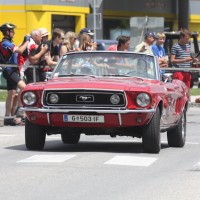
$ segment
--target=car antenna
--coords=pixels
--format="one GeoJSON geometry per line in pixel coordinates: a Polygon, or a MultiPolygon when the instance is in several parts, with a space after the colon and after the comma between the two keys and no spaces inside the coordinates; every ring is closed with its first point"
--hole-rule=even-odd
{"type": "Polygon", "coordinates": [[[148,16],[146,16],[144,21],[142,30],[140,38],[140,42],[139,43],[143,42],[142,41],[142,40],[144,33],[144,28],[145,30],[148,24],[149,20],[148,16]]]}

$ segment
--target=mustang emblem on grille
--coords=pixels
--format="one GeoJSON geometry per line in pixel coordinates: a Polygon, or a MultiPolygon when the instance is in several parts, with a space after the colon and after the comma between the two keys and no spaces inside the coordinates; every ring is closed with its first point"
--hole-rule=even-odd
{"type": "Polygon", "coordinates": [[[77,95],[76,97],[76,101],[79,102],[94,102],[94,96],[92,95],[77,95]]]}

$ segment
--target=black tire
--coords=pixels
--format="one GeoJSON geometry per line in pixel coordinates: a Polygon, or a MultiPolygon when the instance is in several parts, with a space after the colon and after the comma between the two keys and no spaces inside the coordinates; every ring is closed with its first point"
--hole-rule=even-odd
{"type": "Polygon", "coordinates": [[[41,150],[43,149],[45,144],[46,134],[44,129],[43,126],[37,125],[32,123],[27,119],[26,118],[25,125],[25,140],[26,148],[30,150],[41,150]]]}
{"type": "Polygon", "coordinates": [[[143,129],[143,133],[142,137],[143,147],[144,152],[149,153],[159,153],[161,148],[160,133],[160,112],[158,108],[157,107],[156,113],[155,111],[154,115],[148,125],[146,125],[143,129]]]}
{"type": "Polygon", "coordinates": [[[64,144],[77,144],[79,142],[80,138],[80,133],[79,129],[72,128],[68,128],[64,131],[65,132],[61,134],[61,138],[64,144]]]}
{"type": "Polygon", "coordinates": [[[177,126],[173,129],[168,131],[167,132],[168,145],[171,147],[183,147],[185,145],[186,137],[186,110],[184,110],[180,119],[177,126]]]}

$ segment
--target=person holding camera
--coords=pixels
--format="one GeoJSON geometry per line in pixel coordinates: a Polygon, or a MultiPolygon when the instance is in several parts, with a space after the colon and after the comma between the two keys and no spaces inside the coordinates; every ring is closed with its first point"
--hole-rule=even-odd
{"type": "MultiPolygon", "coordinates": [[[[46,53],[48,49],[48,45],[41,45],[41,47],[39,51],[37,51],[38,47],[41,43],[42,37],[41,33],[39,29],[36,29],[31,32],[31,37],[30,42],[27,47],[27,53],[28,55],[23,67],[22,71],[23,71],[26,78],[26,83],[33,83],[34,81],[33,71],[33,67],[31,66],[35,65],[37,66],[39,59],[46,53]]],[[[39,78],[38,73],[38,69],[37,67],[35,71],[36,73],[36,81],[40,81],[39,78]]]]}

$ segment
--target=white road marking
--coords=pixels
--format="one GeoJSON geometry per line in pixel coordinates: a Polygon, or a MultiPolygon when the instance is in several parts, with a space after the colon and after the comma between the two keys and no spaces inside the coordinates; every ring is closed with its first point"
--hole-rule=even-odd
{"type": "Polygon", "coordinates": [[[196,163],[194,166],[193,164],[192,170],[196,171],[200,171],[200,162],[196,163]]]}
{"type": "Polygon", "coordinates": [[[122,165],[139,166],[145,166],[145,167],[149,166],[157,160],[159,158],[148,157],[144,157],[128,156],[115,156],[115,157],[104,163],[105,164],[118,165],[122,165]]]}
{"type": "Polygon", "coordinates": [[[12,137],[17,135],[0,135],[0,137],[12,137]]]}
{"type": "Polygon", "coordinates": [[[50,136],[45,139],[61,139],[61,136],[50,136]]]}
{"type": "Polygon", "coordinates": [[[63,162],[72,158],[76,156],[77,155],[34,155],[34,156],[18,161],[18,162],[22,163],[37,162],[63,162]]]}
{"type": "Polygon", "coordinates": [[[192,142],[186,142],[186,144],[194,144],[198,145],[200,143],[192,142]]]}

